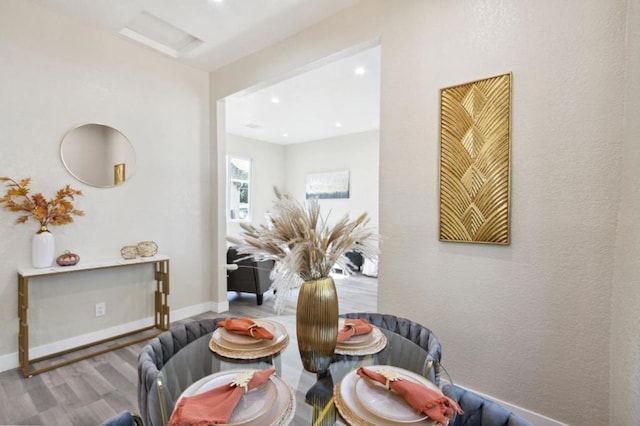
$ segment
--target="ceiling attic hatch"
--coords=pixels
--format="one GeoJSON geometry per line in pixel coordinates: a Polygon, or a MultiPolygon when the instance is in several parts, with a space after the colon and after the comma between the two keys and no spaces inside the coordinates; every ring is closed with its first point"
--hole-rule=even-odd
{"type": "Polygon", "coordinates": [[[205,43],[198,38],[167,22],[146,12],[143,12],[131,22],[119,31],[120,34],[144,45],[152,48],[172,57],[176,58],[180,57],[189,51],[205,43]]]}

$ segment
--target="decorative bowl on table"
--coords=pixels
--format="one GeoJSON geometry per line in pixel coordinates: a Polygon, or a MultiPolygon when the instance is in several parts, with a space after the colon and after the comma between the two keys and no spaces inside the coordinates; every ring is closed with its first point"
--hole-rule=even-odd
{"type": "Polygon", "coordinates": [[[137,244],[137,253],[142,257],[150,257],[156,255],[158,251],[158,244],[153,241],[144,241],[137,244]]]}
{"type": "Polygon", "coordinates": [[[120,252],[123,258],[127,260],[135,259],[138,255],[137,246],[133,245],[128,245],[130,246],[123,246],[120,252]]]}
{"type": "Polygon", "coordinates": [[[75,265],[79,262],[80,258],[80,256],[67,250],[62,254],[56,258],[56,263],[60,266],[71,266],[75,265]]]}

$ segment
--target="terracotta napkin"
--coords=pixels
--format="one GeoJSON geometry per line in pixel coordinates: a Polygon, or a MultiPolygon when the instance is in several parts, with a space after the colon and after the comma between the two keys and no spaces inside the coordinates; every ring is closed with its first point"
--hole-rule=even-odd
{"type": "Polygon", "coordinates": [[[363,378],[375,381],[384,384],[388,383],[388,387],[402,396],[408,404],[419,412],[424,414],[433,420],[438,422],[443,426],[447,425],[447,418],[452,419],[454,414],[454,410],[460,414],[464,414],[462,410],[456,402],[445,396],[421,384],[412,381],[399,378],[395,380],[389,380],[384,376],[378,372],[360,367],[356,373],[363,378]]]}
{"type": "Polygon", "coordinates": [[[203,393],[188,397],[183,397],[176,406],[167,425],[171,426],[204,426],[212,424],[227,424],[236,406],[243,395],[248,391],[258,387],[267,381],[276,369],[274,369],[256,371],[251,378],[246,384],[246,391],[243,386],[234,384],[234,382],[214,388],[203,393]]]}
{"type": "Polygon", "coordinates": [[[337,343],[341,343],[347,340],[351,337],[356,335],[367,334],[373,330],[373,326],[365,319],[360,318],[358,319],[346,319],[342,328],[338,332],[337,343]]]}
{"type": "Polygon", "coordinates": [[[266,328],[259,326],[252,319],[245,317],[235,319],[227,318],[226,320],[220,321],[216,324],[220,327],[224,327],[228,331],[235,334],[251,336],[257,339],[271,340],[274,336],[266,328]]]}

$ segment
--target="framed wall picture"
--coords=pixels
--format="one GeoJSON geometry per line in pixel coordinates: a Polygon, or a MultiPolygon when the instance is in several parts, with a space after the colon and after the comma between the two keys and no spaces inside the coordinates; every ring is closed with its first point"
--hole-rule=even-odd
{"type": "Polygon", "coordinates": [[[440,159],[440,241],[446,241],[509,244],[511,129],[511,73],[443,89],[441,93],[440,159]]]}
{"type": "Polygon", "coordinates": [[[307,175],[305,195],[307,199],[311,198],[324,199],[334,199],[349,198],[349,171],[339,171],[335,172],[315,173],[307,175]]]}

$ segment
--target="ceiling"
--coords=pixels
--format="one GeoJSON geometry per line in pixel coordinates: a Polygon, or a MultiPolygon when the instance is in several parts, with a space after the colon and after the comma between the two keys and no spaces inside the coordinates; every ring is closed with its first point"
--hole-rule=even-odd
{"type": "Polygon", "coordinates": [[[227,132],[245,137],[283,144],[297,143],[362,132],[379,128],[380,48],[374,47],[339,60],[334,61],[276,84],[251,93],[243,92],[226,98],[226,120],[227,132]]]}
{"type": "MultiPolygon", "coordinates": [[[[286,38],[356,3],[361,0],[89,0],[30,0],[46,8],[135,43],[139,43],[185,64],[206,71],[212,71],[286,38]]],[[[285,144],[321,139],[378,128],[379,110],[380,49],[374,48],[312,69],[308,72],[259,90],[248,89],[227,99],[227,130],[231,133],[260,140],[285,144]],[[365,72],[357,76],[353,70],[361,66],[365,72]],[[272,103],[272,97],[278,97],[279,103],[272,103]]]]}

